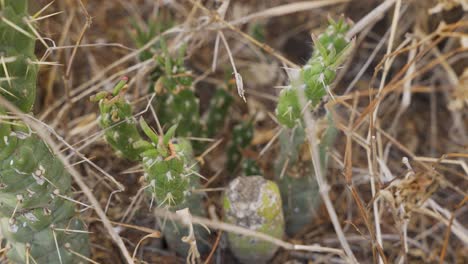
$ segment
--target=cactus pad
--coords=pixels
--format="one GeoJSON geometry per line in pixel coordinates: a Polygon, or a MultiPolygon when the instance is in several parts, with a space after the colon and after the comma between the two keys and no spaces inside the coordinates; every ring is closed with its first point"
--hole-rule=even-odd
{"type": "MultiPolygon", "coordinates": [[[[284,222],[281,198],[279,190],[275,183],[267,180],[260,176],[252,177],[239,177],[233,180],[229,185],[223,199],[223,204],[225,221],[251,230],[261,232],[277,238],[281,239],[284,233],[284,222]]],[[[256,238],[230,233],[227,235],[230,248],[236,257],[244,263],[263,263],[269,260],[275,253],[278,248],[278,246],[256,238]]]]}

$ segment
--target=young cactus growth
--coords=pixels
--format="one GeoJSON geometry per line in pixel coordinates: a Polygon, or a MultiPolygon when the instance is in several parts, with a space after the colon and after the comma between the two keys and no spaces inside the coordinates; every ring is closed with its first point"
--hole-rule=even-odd
{"type": "Polygon", "coordinates": [[[325,32],[316,39],[314,38],[315,49],[312,56],[304,67],[299,71],[298,76],[294,76],[289,87],[282,90],[280,94],[278,104],[276,110],[276,115],[280,123],[285,126],[291,128],[295,126],[301,120],[302,112],[298,96],[297,89],[303,89],[307,100],[309,103],[309,109],[313,109],[330,90],[330,85],[336,77],[336,71],[345,58],[350,47],[350,43],[345,37],[345,33],[349,30],[349,26],[342,18],[337,22],[330,19],[330,24],[325,32]]]}
{"type": "Polygon", "coordinates": [[[145,133],[151,141],[148,148],[141,153],[142,160],[145,173],[145,177],[154,198],[161,204],[165,204],[169,207],[179,206],[184,203],[190,186],[190,175],[188,165],[182,151],[177,152],[175,145],[175,139],[173,137],[175,132],[176,126],[170,128],[165,135],[157,135],[146,123],[143,119],[140,119],[140,125],[145,133]]]}
{"type": "MultiPolygon", "coordinates": [[[[251,177],[239,177],[233,180],[229,185],[223,198],[224,220],[228,223],[233,224],[255,231],[263,233],[281,239],[284,233],[284,222],[280,192],[277,186],[274,182],[266,180],[261,176],[255,176],[251,177]]],[[[255,238],[232,233],[228,233],[229,247],[235,256],[244,263],[264,263],[270,259],[278,249],[277,245],[255,238]]]]}
{"type": "MultiPolygon", "coordinates": [[[[63,165],[45,143],[25,124],[17,120],[12,116],[7,116],[5,111],[0,108],[0,178],[0,232],[8,245],[7,258],[14,263],[59,263],[63,264],[83,262],[83,258],[77,255],[89,256],[88,236],[84,230],[84,224],[77,216],[74,205],[71,201],[71,177],[67,172],[63,165]]],[[[0,15],[2,19],[0,23],[0,58],[2,66],[0,72],[0,93],[24,112],[31,111],[35,98],[37,68],[32,62],[37,60],[34,54],[35,41],[33,35],[26,22],[28,18],[27,9],[27,1],[21,0],[3,0],[0,4],[0,15]]]]}
{"type": "Polygon", "coordinates": [[[132,108],[128,101],[123,97],[127,88],[128,77],[123,77],[115,87],[112,93],[106,92],[101,92],[91,98],[91,101],[98,101],[100,111],[99,124],[104,129],[105,137],[108,143],[122,155],[126,158],[134,161],[139,159],[140,150],[135,143],[142,140],[141,136],[137,128],[137,122],[133,115],[132,108]]]}

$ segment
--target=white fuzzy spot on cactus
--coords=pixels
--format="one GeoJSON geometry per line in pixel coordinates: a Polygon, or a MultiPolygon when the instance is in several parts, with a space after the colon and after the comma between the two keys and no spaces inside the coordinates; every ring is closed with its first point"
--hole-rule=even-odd
{"type": "Polygon", "coordinates": [[[173,179],[173,177],[171,171],[169,170],[166,174],[166,178],[168,181],[172,181],[173,179]]]}
{"type": "Polygon", "coordinates": [[[16,233],[17,232],[19,228],[18,225],[14,224],[10,224],[9,227],[9,231],[13,233],[16,233]]]}
{"type": "Polygon", "coordinates": [[[147,167],[150,167],[154,161],[153,159],[149,158],[147,158],[146,162],[143,158],[143,161],[147,167]]]}
{"type": "Polygon", "coordinates": [[[26,189],[26,190],[28,193],[28,197],[30,197],[30,198],[34,196],[35,192],[29,189],[26,189]]]}
{"type": "Polygon", "coordinates": [[[9,140],[8,136],[4,136],[4,141],[5,145],[9,146],[7,145],[9,145],[9,140]]]}
{"type": "Polygon", "coordinates": [[[19,194],[17,194],[16,197],[17,201],[21,203],[21,201],[22,203],[24,199],[23,195],[19,194]]]}
{"type": "Polygon", "coordinates": [[[24,214],[25,218],[32,222],[37,222],[38,220],[36,216],[32,213],[30,212],[28,212],[24,214]]]}
{"type": "Polygon", "coordinates": [[[222,97],[221,96],[218,100],[216,105],[218,106],[216,107],[220,107],[218,108],[222,107],[225,101],[226,100],[222,97]]]}
{"type": "Polygon", "coordinates": [[[114,140],[118,140],[120,136],[118,132],[116,130],[113,135],[114,140]]]}
{"type": "Polygon", "coordinates": [[[37,170],[33,173],[32,174],[33,178],[35,179],[37,184],[39,185],[43,185],[45,181],[45,180],[43,176],[45,173],[45,168],[41,165],[40,164],[37,170]]]}

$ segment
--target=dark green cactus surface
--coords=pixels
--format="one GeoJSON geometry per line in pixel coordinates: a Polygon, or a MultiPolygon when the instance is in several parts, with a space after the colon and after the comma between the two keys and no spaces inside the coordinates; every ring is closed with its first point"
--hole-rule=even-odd
{"type": "Polygon", "coordinates": [[[29,112],[33,105],[35,99],[36,91],[37,65],[30,63],[37,60],[34,54],[35,40],[31,31],[23,20],[28,15],[27,10],[27,1],[21,0],[6,0],[1,8],[0,15],[4,20],[0,23],[0,81],[0,94],[14,104],[20,109],[25,112],[29,112]],[[26,34],[20,32],[14,26],[21,28],[26,34]]]}
{"type": "Polygon", "coordinates": [[[227,152],[227,164],[226,166],[228,171],[233,172],[242,160],[242,151],[250,145],[254,134],[254,130],[252,122],[243,122],[239,124],[235,125],[232,131],[232,138],[228,145],[227,152]]]}
{"type": "MultiPolygon", "coordinates": [[[[89,252],[88,235],[85,227],[75,211],[75,206],[71,199],[71,177],[61,163],[42,140],[22,122],[16,120],[5,111],[0,109],[0,234],[7,242],[9,248],[7,254],[9,261],[16,263],[84,263],[84,259],[77,255],[88,256],[89,252]]],[[[35,38],[25,21],[28,17],[26,0],[6,0],[1,2],[0,43],[0,94],[24,112],[31,111],[35,98],[36,88],[37,66],[33,62],[37,60],[34,54],[35,38]]]]}
{"type": "Polygon", "coordinates": [[[205,124],[205,132],[206,130],[205,136],[209,138],[213,138],[218,134],[220,129],[224,126],[231,106],[234,100],[232,96],[229,92],[222,88],[218,88],[212,98],[211,98],[209,107],[205,116],[206,117],[205,124]]]}

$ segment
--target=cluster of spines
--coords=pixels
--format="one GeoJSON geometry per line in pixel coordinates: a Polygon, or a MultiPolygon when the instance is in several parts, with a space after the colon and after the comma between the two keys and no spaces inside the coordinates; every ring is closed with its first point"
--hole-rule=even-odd
{"type": "MultiPolygon", "coordinates": [[[[71,177],[67,172],[63,165],[55,156],[46,144],[25,124],[7,115],[6,111],[0,109],[0,229],[10,248],[7,254],[10,261],[17,263],[77,263],[84,260],[76,255],[89,256],[88,236],[84,230],[84,223],[77,217],[74,204],[69,196],[71,192],[71,177]]],[[[37,66],[33,63],[36,59],[34,52],[35,41],[27,23],[27,0],[5,0],[1,3],[0,44],[0,61],[2,65],[0,71],[0,94],[10,101],[24,112],[30,112],[35,99],[36,89],[37,66]]]]}
{"type": "Polygon", "coordinates": [[[330,90],[330,85],[336,77],[336,71],[345,58],[346,52],[350,46],[349,42],[345,37],[345,33],[349,30],[349,26],[342,18],[337,22],[330,19],[330,24],[325,32],[318,36],[314,41],[314,51],[312,56],[307,63],[292,79],[290,85],[282,90],[280,94],[276,112],[277,119],[281,124],[290,128],[294,127],[302,119],[302,108],[299,99],[298,89],[303,89],[307,101],[310,102],[309,109],[313,109],[330,90]]]}

